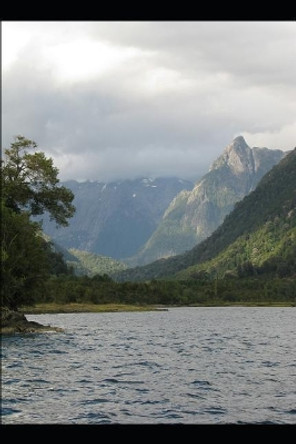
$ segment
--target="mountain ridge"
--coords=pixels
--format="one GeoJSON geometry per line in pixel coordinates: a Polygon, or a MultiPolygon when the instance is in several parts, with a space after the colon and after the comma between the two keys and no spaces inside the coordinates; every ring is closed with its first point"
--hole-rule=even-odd
{"type": "MultiPolygon", "coordinates": [[[[282,258],[283,254],[283,244],[287,250],[288,258],[284,264],[289,263],[292,270],[296,269],[295,256],[296,244],[296,149],[286,154],[281,161],[262,177],[256,188],[235,205],[234,209],[226,216],[224,222],[206,239],[187,252],[167,259],[161,259],[145,266],[133,268],[114,275],[115,280],[123,281],[127,280],[138,281],[156,279],[162,279],[179,275],[179,278],[191,277],[185,270],[192,266],[191,272],[197,271],[198,265],[213,260],[224,251],[234,245],[236,241],[241,240],[241,247],[245,256],[250,236],[256,237],[261,229],[260,237],[265,247],[268,251],[265,262],[271,267],[277,267],[274,263],[277,251],[272,250],[273,246],[268,246],[269,238],[273,236],[273,238],[280,237],[273,242],[282,258]]],[[[242,264],[233,263],[234,268],[242,264]]],[[[230,261],[232,250],[227,257],[230,261]]],[[[263,266],[264,261],[258,265],[263,266]]]]}
{"type": "Polygon", "coordinates": [[[69,227],[56,229],[54,223],[50,222],[48,217],[43,216],[43,230],[55,241],[66,249],[72,248],[89,252],[123,261],[127,257],[136,253],[154,231],[161,217],[174,196],[183,189],[189,189],[193,188],[193,183],[179,178],[139,178],[139,179],[105,183],[97,181],[79,183],[73,180],[61,183],[74,193],[75,197],[73,203],[76,207],[76,212],[74,216],[69,222],[69,227]]]}
{"type": "Polygon", "coordinates": [[[261,177],[284,157],[285,153],[280,150],[272,150],[267,148],[249,147],[242,136],[238,136],[227,146],[219,157],[213,162],[208,171],[200,180],[196,182],[192,190],[185,190],[176,195],[166,210],[155,231],[140,251],[126,262],[131,266],[144,265],[158,259],[181,254],[206,238],[222,223],[225,217],[233,208],[236,203],[254,189],[261,177]]]}

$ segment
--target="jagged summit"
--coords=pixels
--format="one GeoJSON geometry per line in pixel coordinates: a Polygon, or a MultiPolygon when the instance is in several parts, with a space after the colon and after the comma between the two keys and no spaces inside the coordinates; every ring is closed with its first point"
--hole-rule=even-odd
{"type": "MultiPolygon", "coordinates": [[[[239,202],[213,233],[189,251],[166,260],[152,262],[145,266],[126,270],[116,276],[117,280],[140,281],[166,278],[186,280],[203,278],[207,275],[214,279],[225,276],[256,276],[256,286],[264,274],[270,281],[271,275],[279,279],[290,276],[289,280],[293,289],[291,294],[295,295],[295,256],[296,246],[295,239],[296,222],[295,191],[296,163],[296,148],[288,154],[282,153],[282,160],[267,172],[258,183],[254,191],[239,202]]],[[[263,156],[271,152],[273,156],[278,154],[277,150],[268,150],[262,149],[263,156]]],[[[231,287],[235,295],[237,290],[235,285],[231,287]]],[[[275,292],[280,296],[284,291],[275,292]]]]}
{"type": "Polygon", "coordinates": [[[232,142],[229,146],[244,146],[248,148],[249,148],[249,147],[246,142],[243,136],[238,136],[234,138],[232,142]]]}
{"type": "Polygon", "coordinates": [[[208,172],[195,184],[175,178],[141,178],[106,184],[95,181],[80,183],[74,181],[63,183],[75,193],[76,212],[68,227],[56,229],[55,225],[49,219],[43,218],[43,229],[52,239],[65,248],[74,248],[126,261],[129,266],[142,265],[156,259],[175,255],[190,249],[207,237],[218,227],[237,202],[254,189],[260,178],[282,158],[283,151],[264,148],[250,148],[242,136],[237,136],[229,145],[225,147],[208,172]]]}
{"type": "Polygon", "coordinates": [[[210,168],[210,171],[220,168],[224,165],[227,165],[235,174],[239,174],[245,172],[254,172],[254,161],[252,149],[248,146],[245,140],[242,136],[238,136],[228,145],[227,145],[222,154],[222,155],[215,160],[210,168]]]}
{"type": "Polygon", "coordinates": [[[208,173],[197,182],[192,190],[182,191],[172,200],[156,230],[136,257],[131,259],[130,264],[146,264],[156,259],[162,258],[179,254],[189,249],[209,236],[223,221],[227,214],[233,209],[234,205],[255,188],[262,176],[281,160],[285,152],[263,148],[250,148],[242,136],[237,136],[229,145],[225,147],[222,153],[213,163],[208,173]]]}
{"type": "Polygon", "coordinates": [[[230,153],[234,152],[238,154],[239,155],[243,155],[250,152],[251,148],[249,146],[246,142],[243,136],[236,136],[230,144],[226,146],[221,156],[220,157],[224,155],[230,155],[230,153]]]}

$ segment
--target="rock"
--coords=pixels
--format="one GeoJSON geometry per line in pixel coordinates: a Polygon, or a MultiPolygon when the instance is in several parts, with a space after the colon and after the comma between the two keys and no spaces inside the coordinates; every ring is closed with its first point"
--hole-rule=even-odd
{"type": "Polygon", "coordinates": [[[24,314],[17,311],[10,310],[6,307],[1,307],[1,324],[0,333],[3,334],[26,333],[30,333],[50,331],[62,332],[63,330],[57,327],[46,326],[38,323],[34,321],[28,321],[24,314]]]}
{"type": "MultiPolygon", "coordinates": [[[[156,260],[184,253],[211,235],[223,222],[225,218],[233,209],[236,203],[240,201],[255,188],[262,177],[286,155],[284,151],[265,148],[249,147],[242,136],[238,136],[226,147],[222,153],[212,164],[208,173],[198,180],[192,190],[182,191],[172,200],[159,223],[156,229],[137,255],[125,262],[131,267],[148,264],[156,260]]],[[[110,274],[116,279],[129,279],[130,269],[120,271],[110,274]]]]}

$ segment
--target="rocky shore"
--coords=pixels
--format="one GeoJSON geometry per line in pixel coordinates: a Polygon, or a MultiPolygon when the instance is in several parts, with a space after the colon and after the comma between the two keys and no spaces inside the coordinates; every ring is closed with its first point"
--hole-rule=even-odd
{"type": "Polygon", "coordinates": [[[26,333],[30,333],[51,331],[62,332],[63,330],[57,327],[46,326],[38,323],[34,321],[28,321],[24,314],[17,311],[11,310],[5,307],[1,307],[1,318],[0,333],[3,334],[26,333]]]}

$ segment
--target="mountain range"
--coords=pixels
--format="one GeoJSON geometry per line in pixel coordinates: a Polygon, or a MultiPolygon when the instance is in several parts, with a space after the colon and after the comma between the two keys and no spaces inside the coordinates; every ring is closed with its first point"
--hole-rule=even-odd
{"type": "Polygon", "coordinates": [[[176,255],[192,248],[210,235],[223,221],[225,217],[234,207],[235,203],[254,190],[261,177],[283,158],[284,152],[280,150],[273,150],[265,148],[249,147],[243,137],[239,136],[233,140],[211,166],[208,173],[203,176],[195,185],[192,190],[182,190],[172,201],[166,210],[161,220],[153,234],[136,256],[129,260],[128,265],[143,265],[158,259],[176,255]]]}
{"type": "Polygon", "coordinates": [[[69,222],[69,226],[65,228],[59,228],[47,217],[43,215],[43,230],[54,242],[67,249],[71,248],[117,259],[124,259],[134,255],[149,238],[156,228],[171,200],[182,190],[192,189],[194,183],[178,178],[142,178],[109,183],[102,183],[98,181],[78,182],[74,180],[60,183],[73,191],[75,197],[73,203],[77,209],[74,216],[69,222]]]}
{"type": "Polygon", "coordinates": [[[265,274],[280,277],[291,277],[295,282],[296,270],[296,148],[292,151],[287,153],[278,164],[265,174],[253,191],[243,198],[225,218],[222,224],[206,239],[189,251],[179,255],[165,259],[161,259],[144,266],[132,268],[116,274],[112,277],[120,281],[143,281],[155,279],[202,279],[206,276],[212,279],[230,277],[236,277],[265,274]]]}
{"type": "MultiPolygon", "coordinates": [[[[254,190],[262,176],[281,160],[285,155],[284,151],[265,148],[249,147],[243,137],[239,136],[228,145],[210,167],[208,172],[195,183],[177,178],[144,178],[111,183],[67,181],[61,184],[72,190],[75,196],[73,203],[76,207],[76,213],[70,221],[68,228],[58,228],[47,218],[43,217],[43,230],[56,243],[67,250],[83,251],[83,261],[87,256],[91,263],[102,263],[102,256],[124,262],[123,268],[148,264],[158,259],[178,255],[188,251],[211,235],[240,200],[254,190]],[[100,256],[100,261],[95,261],[91,254],[100,256]]],[[[77,255],[73,263],[77,265],[77,255]]]]}

